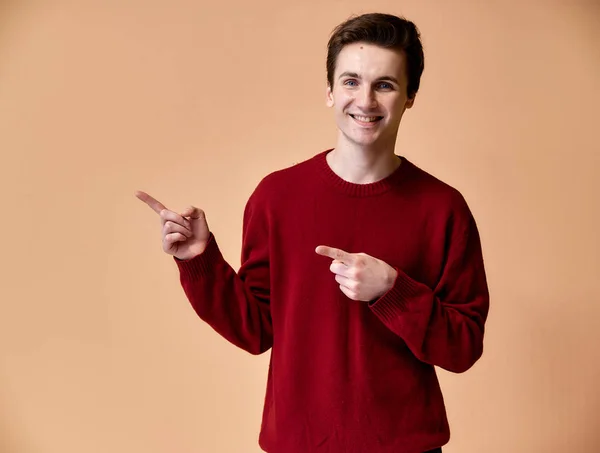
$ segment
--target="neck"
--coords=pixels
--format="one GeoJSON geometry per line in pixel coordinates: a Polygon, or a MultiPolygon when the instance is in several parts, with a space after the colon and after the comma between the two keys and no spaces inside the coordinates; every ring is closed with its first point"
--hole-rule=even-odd
{"type": "Polygon", "coordinates": [[[391,174],[400,166],[401,162],[400,158],[394,154],[394,146],[376,147],[367,148],[346,143],[338,143],[338,146],[326,155],[327,161],[333,172],[346,181],[357,184],[367,184],[379,181],[385,178],[391,174]]]}

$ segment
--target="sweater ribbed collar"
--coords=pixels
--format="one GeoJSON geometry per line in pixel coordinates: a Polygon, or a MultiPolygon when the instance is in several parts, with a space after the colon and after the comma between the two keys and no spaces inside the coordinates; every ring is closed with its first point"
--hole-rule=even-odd
{"type": "Polygon", "coordinates": [[[378,181],[364,184],[360,184],[349,182],[343,179],[334,172],[329,165],[326,159],[327,154],[333,150],[333,148],[317,154],[314,159],[320,177],[329,185],[339,191],[349,196],[358,197],[373,196],[382,194],[399,185],[412,170],[413,164],[404,157],[400,156],[402,163],[395,171],[386,177],[378,181]]]}

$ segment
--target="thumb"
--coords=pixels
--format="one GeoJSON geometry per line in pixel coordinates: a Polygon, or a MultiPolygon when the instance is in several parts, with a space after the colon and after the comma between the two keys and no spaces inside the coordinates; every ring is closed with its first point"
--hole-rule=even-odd
{"type": "Polygon", "coordinates": [[[193,206],[190,206],[184,210],[181,214],[184,218],[185,217],[193,219],[198,219],[202,217],[204,213],[199,209],[193,206]]]}

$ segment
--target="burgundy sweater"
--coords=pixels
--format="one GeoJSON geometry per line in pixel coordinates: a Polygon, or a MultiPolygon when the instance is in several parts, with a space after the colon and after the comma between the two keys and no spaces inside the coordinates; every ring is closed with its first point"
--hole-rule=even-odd
{"type": "Polygon", "coordinates": [[[354,184],[339,178],[326,162],[326,150],[305,161],[264,177],[250,197],[244,211],[241,266],[237,273],[224,259],[212,233],[205,252],[189,261],[177,261],[182,286],[196,313],[225,339],[254,355],[272,349],[259,444],[268,453],[417,453],[447,444],[450,434],[445,408],[434,366],[458,373],[468,370],[482,355],[484,327],[488,312],[489,298],[479,235],[472,214],[460,193],[403,158],[400,167],[385,179],[370,184],[354,184]],[[386,262],[399,272],[393,287],[379,299],[368,302],[352,301],[343,294],[329,269],[331,260],[315,253],[317,245],[328,245],[353,253],[363,252],[386,262]]]}

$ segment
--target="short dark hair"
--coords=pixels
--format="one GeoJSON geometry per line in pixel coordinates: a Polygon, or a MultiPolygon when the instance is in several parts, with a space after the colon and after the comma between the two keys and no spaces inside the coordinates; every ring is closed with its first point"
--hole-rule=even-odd
{"type": "Polygon", "coordinates": [[[419,89],[421,76],[424,69],[424,54],[419,31],[414,23],[404,18],[388,14],[378,13],[369,13],[358,16],[352,17],[339,25],[334,29],[328,42],[326,66],[327,70],[327,82],[332,89],[334,84],[333,80],[338,56],[344,46],[357,42],[365,42],[385,48],[390,48],[403,52],[406,59],[408,84],[407,89],[408,98],[413,98],[419,89]]]}

